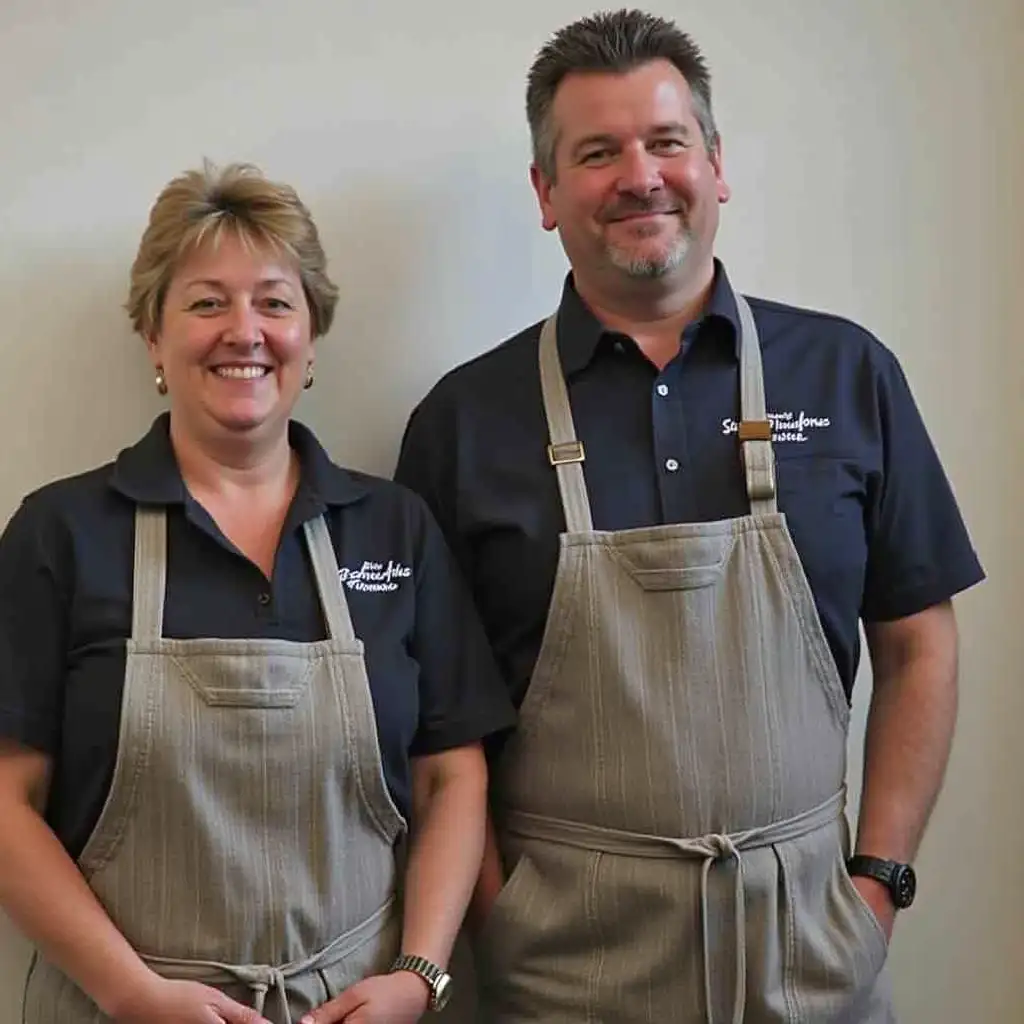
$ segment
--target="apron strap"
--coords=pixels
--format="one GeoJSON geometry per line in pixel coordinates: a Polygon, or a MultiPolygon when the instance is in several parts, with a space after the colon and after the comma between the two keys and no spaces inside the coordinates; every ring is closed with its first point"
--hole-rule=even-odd
{"type": "MultiPolygon", "coordinates": [[[[741,294],[736,293],[735,298],[741,326],[740,351],[740,394],[741,420],[738,427],[740,451],[751,513],[756,516],[777,512],[775,462],[771,439],[772,431],[767,412],[759,336],[749,304],[741,294]]],[[[584,446],[578,439],[573,421],[566,384],[557,349],[556,316],[551,316],[543,323],[539,345],[539,366],[544,408],[549,430],[548,458],[556,472],[568,532],[591,532],[593,528],[592,514],[582,466],[585,459],[584,446]]]]}
{"type": "Polygon", "coordinates": [[[167,561],[167,541],[166,510],[161,506],[136,505],[135,517],[132,622],[132,639],[138,641],[158,640],[162,635],[167,561]]]}
{"type": "Polygon", "coordinates": [[[741,456],[752,515],[777,512],[774,456],[771,440],[772,430],[767,414],[760,344],[757,330],[749,305],[743,296],[736,292],[735,297],[741,325],[740,386],[741,421],[738,427],[741,456]]]}
{"type": "Polygon", "coordinates": [[[583,472],[584,449],[576,434],[564,376],[557,350],[556,319],[553,315],[545,322],[541,332],[539,347],[539,365],[543,400],[549,431],[548,459],[556,471],[568,533],[589,532],[593,530],[591,509],[583,472]]]}
{"type": "Polygon", "coordinates": [[[352,647],[357,641],[349,610],[339,578],[337,560],[327,524],[322,515],[305,522],[303,526],[328,631],[329,638],[352,647]]]}
{"type": "MultiPolygon", "coordinates": [[[[167,539],[166,510],[162,507],[150,507],[138,505],[135,514],[132,632],[133,640],[157,640],[162,635],[167,563],[167,539]]],[[[348,607],[339,583],[337,563],[328,529],[322,516],[303,524],[329,636],[350,646],[357,641],[348,607]]]]}

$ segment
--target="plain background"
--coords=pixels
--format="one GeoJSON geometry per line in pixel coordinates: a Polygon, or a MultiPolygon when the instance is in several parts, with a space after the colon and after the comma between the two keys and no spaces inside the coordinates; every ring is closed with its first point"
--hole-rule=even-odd
{"type": "MultiPolygon", "coordinates": [[[[565,267],[556,237],[542,233],[528,181],[522,81],[531,56],[552,30],[592,8],[559,0],[291,1],[4,0],[0,13],[0,465],[0,523],[31,487],[107,460],[138,436],[161,407],[141,342],[131,335],[123,310],[128,270],[150,205],[168,178],[203,159],[250,160],[295,185],[315,213],[342,293],[340,316],[320,352],[317,383],[299,410],[340,461],[389,475],[407,412],[441,373],[545,314],[556,304],[565,267]]],[[[1021,531],[1024,360],[1014,283],[1023,269],[1024,205],[1020,191],[1024,16],[1021,0],[719,0],[712,4],[651,6],[693,32],[712,62],[727,173],[736,194],[725,210],[719,251],[742,290],[851,316],[875,332],[901,357],[991,579],[958,602],[962,637],[962,714],[947,785],[920,857],[920,903],[899,921],[892,956],[902,1020],[914,1024],[1024,1021],[1019,975],[1024,964],[1024,808],[1019,750],[1024,708],[1024,630],[1014,621],[1024,603],[1021,531]]],[[[18,1021],[26,948],[0,921],[0,1024],[18,1021]]],[[[856,798],[860,743],[870,680],[865,670],[857,689],[851,784],[856,798]]]]}

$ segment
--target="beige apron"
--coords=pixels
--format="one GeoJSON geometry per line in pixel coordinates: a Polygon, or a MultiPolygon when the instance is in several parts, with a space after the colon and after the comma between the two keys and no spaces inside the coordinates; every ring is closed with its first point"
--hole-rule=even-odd
{"type": "MultiPolygon", "coordinates": [[[[276,1024],[287,1024],[370,973],[386,970],[400,945],[394,845],[406,828],[384,781],[362,643],[356,638],[341,588],[331,539],[322,517],[303,527],[330,639],[309,644],[279,640],[163,639],[162,631],[167,555],[165,511],[140,509],[136,513],[133,630],[128,646],[118,754],[109,797],[78,864],[111,919],[151,967],[164,977],[201,981],[258,1010],[276,1024]]],[[[107,1019],[68,978],[37,956],[26,987],[23,1024],[99,1024],[107,1019]]]]}
{"type": "Polygon", "coordinates": [[[849,840],[844,808],[848,706],[800,561],[775,500],[775,475],[756,328],[746,301],[737,296],[742,325],[740,442],[752,514],[733,520],[605,532],[594,528],[552,320],[547,321],[540,340],[541,376],[552,447],[567,522],[543,645],[515,733],[496,768],[497,818],[509,878],[479,939],[478,965],[486,980],[481,1022],[737,1024],[881,1024],[892,1021],[884,933],[845,871],[849,840]]]}

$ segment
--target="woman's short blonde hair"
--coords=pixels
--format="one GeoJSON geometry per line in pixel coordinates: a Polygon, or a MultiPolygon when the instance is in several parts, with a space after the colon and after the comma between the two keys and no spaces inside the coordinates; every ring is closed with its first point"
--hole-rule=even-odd
{"type": "Polygon", "coordinates": [[[126,307],[135,330],[146,338],[159,330],[163,305],[171,278],[182,261],[206,242],[215,245],[227,230],[245,243],[280,251],[294,262],[310,308],[312,337],[323,336],[331,326],[339,291],[327,275],[327,260],[310,213],[292,187],[266,179],[260,170],[251,164],[233,163],[221,169],[206,161],[202,169],[187,171],[167,184],[154,204],[131,271],[129,297],[126,307]]]}

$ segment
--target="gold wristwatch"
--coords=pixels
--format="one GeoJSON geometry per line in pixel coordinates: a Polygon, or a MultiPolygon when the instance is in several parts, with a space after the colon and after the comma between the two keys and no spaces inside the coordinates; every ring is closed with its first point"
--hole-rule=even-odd
{"type": "Polygon", "coordinates": [[[429,1011],[436,1012],[442,1010],[447,1004],[451,995],[452,978],[447,972],[423,957],[413,955],[401,954],[391,965],[390,972],[407,971],[415,974],[426,982],[430,991],[429,1011]]]}

